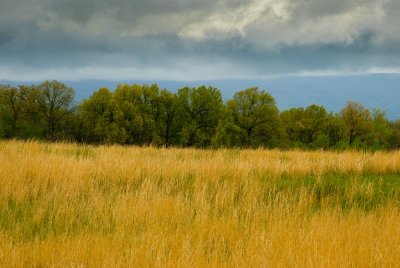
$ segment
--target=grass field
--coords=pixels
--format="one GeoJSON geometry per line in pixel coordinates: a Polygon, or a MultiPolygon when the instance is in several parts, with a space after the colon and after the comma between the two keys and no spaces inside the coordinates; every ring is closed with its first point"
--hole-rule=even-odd
{"type": "Polygon", "coordinates": [[[398,266],[400,262],[400,152],[376,153],[348,152],[312,152],[265,150],[212,150],[144,148],[109,146],[96,147],[68,144],[52,144],[35,142],[1,141],[0,146],[0,267],[29,267],[66,266],[72,267],[179,266],[183,267],[226,266],[253,266],[326,267],[349,266],[373,267],[398,266]]]}

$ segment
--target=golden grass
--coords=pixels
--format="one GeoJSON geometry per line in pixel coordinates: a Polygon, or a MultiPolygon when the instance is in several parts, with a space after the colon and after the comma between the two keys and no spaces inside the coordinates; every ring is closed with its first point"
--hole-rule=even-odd
{"type": "Polygon", "coordinates": [[[363,153],[359,152],[312,152],[268,150],[225,150],[167,149],[108,146],[93,147],[70,144],[52,144],[35,142],[3,141],[0,145],[0,267],[77,266],[91,267],[160,266],[202,267],[207,266],[312,266],[319,267],[356,266],[396,266],[400,261],[400,215],[397,192],[380,186],[388,176],[395,182],[400,179],[400,152],[363,153]],[[360,202],[369,202],[384,189],[391,195],[380,195],[379,203],[368,210],[363,209],[360,202]],[[344,179],[343,191],[323,186],[336,176],[344,179]],[[286,177],[291,184],[310,178],[314,180],[311,185],[284,185],[286,177]]]}

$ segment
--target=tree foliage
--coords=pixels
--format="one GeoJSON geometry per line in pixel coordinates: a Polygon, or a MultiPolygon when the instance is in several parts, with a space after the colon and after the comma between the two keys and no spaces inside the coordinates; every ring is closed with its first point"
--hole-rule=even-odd
{"type": "Polygon", "coordinates": [[[372,128],[372,121],[371,116],[369,110],[365,108],[362,104],[353,101],[349,101],[346,106],[342,109],[340,113],[345,123],[345,128],[348,139],[349,145],[351,145],[356,141],[360,143],[366,142],[368,138],[368,134],[369,134],[372,128]]]}
{"type": "Polygon", "coordinates": [[[239,128],[240,144],[242,146],[269,146],[276,145],[277,139],[279,136],[280,123],[279,114],[274,98],[269,94],[264,91],[260,91],[256,86],[236,93],[232,100],[228,101],[228,108],[231,112],[234,124],[239,128]]]}
{"type": "Polygon", "coordinates": [[[70,87],[60,82],[54,80],[52,81],[46,81],[38,85],[39,94],[37,96],[37,101],[39,105],[40,109],[44,116],[47,120],[47,137],[51,139],[55,138],[57,133],[56,133],[61,127],[62,119],[67,116],[71,111],[71,106],[74,99],[75,91],[70,87]]]}
{"type": "Polygon", "coordinates": [[[329,123],[329,115],[323,106],[311,105],[306,108],[292,108],[282,112],[280,116],[286,133],[287,138],[292,145],[296,145],[302,147],[311,147],[315,146],[324,148],[329,146],[329,136],[328,131],[329,123]]]}
{"type": "Polygon", "coordinates": [[[119,144],[198,147],[202,148],[235,147],[266,147],[324,149],[362,148],[367,149],[400,149],[400,120],[390,122],[383,111],[379,110],[370,111],[361,104],[351,101],[338,113],[328,113],[324,107],[316,105],[288,109],[280,112],[273,97],[268,93],[255,87],[239,91],[230,99],[224,102],[220,91],[214,87],[182,87],[175,92],[160,88],[156,85],[122,84],[112,91],[107,88],[101,88],[93,93],[90,97],[74,106],[75,90],[58,81],[53,80],[30,86],[20,86],[0,85],[0,138],[32,138],[54,140],[68,140],[87,143],[104,144],[119,144]]]}

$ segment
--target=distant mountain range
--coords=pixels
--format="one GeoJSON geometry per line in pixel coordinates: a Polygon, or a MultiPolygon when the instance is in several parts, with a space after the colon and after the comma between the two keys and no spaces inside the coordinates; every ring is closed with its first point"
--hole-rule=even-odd
{"type": "MultiPolygon", "coordinates": [[[[215,80],[193,81],[145,81],[135,80],[121,81],[99,80],[62,81],[72,87],[76,90],[76,100],[79,101],[90,96],[93,92],[101,87],[107,87],[113,90],[118,84],[125,83],[133,84],[131,83],[148,84],[157,83],[160,88],[167,88],[173,91],[186,85],[191,86],[210,85],[219,88],[225,100],[231,98],[235,92],[249,87],[256,86],[272,94],[276,100],[279,108],[284,109],[294,107],[307,106],[311,104],[323,105],[329,111],[338,112],[345,105],[347,101],[351,100],[363,103],[367,108],[372,109],[377,108],[386,111],[388,118],[392,120],[396,119],[400,119],[400,75],[396,74],[369,74],[367,75],[327,76],[289,76],[260,80],[215,80]]],[[[15,85],[20,84],[36,84],[31,82],[0,81],[3,84],[7,83],[15,85]]]]}

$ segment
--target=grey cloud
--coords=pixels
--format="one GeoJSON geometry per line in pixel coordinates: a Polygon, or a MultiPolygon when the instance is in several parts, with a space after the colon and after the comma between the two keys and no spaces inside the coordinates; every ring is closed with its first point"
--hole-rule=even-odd
{"type": "Polygon", "coordinates": [[[93,75],[96,71],[111,78],[121,71],[128,77],[130,70],[138,76],[146,74],[147,69],[149,75],[193,77],[210,75],[223,78],[228,76],[243,77],[274,75],[278,74],[326,70],[349,71],[359,71],[377,68],[399,69],[400,39],[397,28],[400,23],[400,2],[396,0],[295,0],[170,0],[85,0],[1,0],[0,5],[0,74],[1,78],[26,73],[36,73],[49,74],[51,69],[59,74],[80,76],[76,73],[84,69],[84,74],[93,75]]]}
{"type": "Polygon", "coordinates": [[[234,35],[243,35],[253,42],[264,45],[307,43],[322,42],[325,38],[327,43],[344,42],[350,42],[365,31],[373,31],[383,35],[380,39],[387,39],[394,38],[394,33],[388,31],[396,22],[400,23],[399,13],[400,7],[397,0],[356,0],[352,1],[344,0],[331,1],[321,0],[238,0],[234,1],[222,0],[217,1],[213,0],[198,1],[192,0],[174,0],[170,1],[160,0],[119,0],[115,1],[103,0],[88,0],[84,1],[74,0],[45,0],[17,1],[3,0],[0,7],[0,25],[13,29],[16,36],[27,33],[23,29],[30,28],[30,32],[49,32],[53,31],[88,35],[99,34],[118,36],[143,36],[151,34],[177,34],[184,38],[207,39],[223,38],[234,35]],[[259,36],[277,41],[270,41],[260,40],[259,36]]]}

